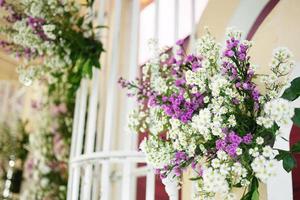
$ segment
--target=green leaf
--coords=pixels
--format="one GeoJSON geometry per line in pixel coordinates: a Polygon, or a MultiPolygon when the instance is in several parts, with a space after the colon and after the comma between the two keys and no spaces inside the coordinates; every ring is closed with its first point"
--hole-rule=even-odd
{"type": "Polygon", "coordinates": [[[298,95],[296,93],[295,94],[291,88],[287,88],[284,92],[282,96],[282,98],[292,101],[295,101],[293,100],[297,99],[298,95]]]}
{"type": "Polygon", "coordinates": [[[293,118],[292,119],[294,123],[295,124],[299,126],[300,128],[300,108],[295,108],[295,114],[293,118]]]}
{"type": "Polygon", "coordinates": [[[189,180],[194,181],[200,180],[202,178],[200,177],[192,177],[194,178],[189,178],[189,180]]]}
{"type": "Polygon", "coordinates": [[[296,161],[293,156],[289,153],[287,154],[283,157],[283,168],[288,172],[289,172],[294,168],[296,167],[296,161]]]}
{"type": "Polygon", "coordinates": [[[92,68],[93,70],[93,66],[91,64],[91,60],[89,57],[85,62],[82,69],[82,76],[89,76],[87,77],[91,78],[93,74],[92,68]]]}
{"type": "Polygon", "coordinates": [[[291,152],[294,153],[300,153],[300,142],[298,142],[291,147],[291,152]]]}
{"type": "Polygon", "coordinates": [[[251,200],[259,200],[259,195],[258,188],[257,188],[253,191],[252,195],[251,200]]]}
{"type": "Polygon", "coordinates": [[[249,187],[249,188],[248,192],[240,199],[243,200],[259,200],[259,194],[258,190],[259,184],[258,180],[255,176],[254,178],[253,176],[251,184],[249,187]]]}
{"type": "Polygon", "coordinates": [[[300,95],[300,77],[297,78],[296,78],[291,82],[291,86],[285,90],[282,96],[282,98],[292,101],[293,101],[299,97],[300,95]]]}

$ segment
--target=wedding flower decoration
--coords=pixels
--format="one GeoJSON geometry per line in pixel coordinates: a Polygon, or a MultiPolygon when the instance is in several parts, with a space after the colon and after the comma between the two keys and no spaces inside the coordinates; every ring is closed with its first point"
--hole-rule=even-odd
{"type": "Polygon", "coordinates": [[[292,107],[290,102],[300,96],[300,78],[295,79],[287,90],[282,95],[282,91],[287,87],[290,72],[294,64],[291,52],[285,48],[275,49],[270,65],[271,72],[267,74],[258,74],[255,65],[250,62],[249,50],[253,44],[249,41],[243,40],[240,31],[232,29],[227,34],[226,44],[223,48],[209,32],[196,42],[195,54],[187,54],[183,48],[184,40],[178,41],[173,49],[173,55],[160,51],[155,42],[151,42],[154,57],[142,67],[142,77],[133,82],[120,78],[119,83],[130,91],[127,95],[136,97],[139,105],[129,117],[129,127],[134,133],[147,132],[149,136],[140,144],[140,149],[145,153],[148,163],[152,165],[163,179],[169,176],[179,179],[184,170],[191,166],[196,176],[190,178],[197,182],[198,190],[195,199],[214,199],[218,192],[226,200],[235,199],[232,189],[236,187],[244,187],[249,189],[243,194],[242,200],[252,200],[259,199],[258,187],[260,182],[266,183],[268,179],[276,174],[274,166],[278,160],[283,162],[284,169],[289,172],[295,165],[295,161],[291,154],[299,151],[300,144],[296,144],[290,151],[273,148],[274,140],[282,138],[281,127],[295,123],[299,125],[300,116],[299,109],[292,107]],[[260,80],[263,84],[260,88],[258,85],[260,80]]]}
{"type": "Polygon", "coordinates": [[[22,0],[18,1],[6,0],[0,0],[0,17],[1,23],[0,32],[1,36],[0,45],[2,49],[18,59],[20,65],[17,70],[19,74],[19,80],[25,85],[39,85],[42,97],[37,99],[32,105],[35,109],[35,115],[32,120],[35,128],[30,135],[29,149],[30,155],[25,165],[25,177],[28,184],[21,195],[21,199],[46,200],[44,199],[59,200],[66,200],[66,195],[68,175],[68,162],[74,112],[75,98],[76,92],[83,78],[91,78],[93,74],[93,67],[100,68],[100,56],[104,50],[101,42],[97,40],[97,31],[104,26],[93,26],[94,15],[92,7],[93,0],[88,0],[86,5],[79,5],[76,1],[62,0],[22,0]]]}
{"type": "MultiPolygon", "coordinates": [[[[4,25],[0,29],[0,34],[4,36],[0,42],[0,47],[13,55],[20,60],[20,65],[18,68],[19,77],[20,81],[26,85],[31,85],[34,80],[41,78],[48,78],[50,83],[56,81],[61,77],[65,78],[72,82],[74,86],[71,90],[76,90],[81,78],[85,76],[92,76],[92,67],[100,68],[99,58],[103,50],[101,42],[95,39],[97,29],[102,28],[102,26],[94,27],[92,21],[93,18],[91,14],[82,14],[81,6],[74,1],[60,0],[40,0],[42,1],[28,0],[15,1],[9,0],[0,0],[1,17],[4,25]],[[63,74],[68,74],[68,76],[64,77],[63,74]]],[[[89,0],[86,10],[91,10],[90,6],[93,2],[89,0]]]]}

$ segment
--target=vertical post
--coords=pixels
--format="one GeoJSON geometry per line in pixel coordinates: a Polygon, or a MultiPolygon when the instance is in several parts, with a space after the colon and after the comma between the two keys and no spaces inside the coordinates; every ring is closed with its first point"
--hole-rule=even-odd
{"type": "Polygon", "coordinates": [[[154,175],[153,170],[149,170],[147,173],[146,178],[146,200],[155,200],[155,173],[154,175]]]}
{"type": "Polygon", "coordinates": [[[195,0],[191,0],[191,36],[190,41],[191,47],[191,51],[194,52],[195,48],[194,49],[195,41],[195,32],[196,28],[195,19],[195,0]]]}
{"type": "Polygon", "coordinates": [[[177,190],[178,185],[177,181],[173,179],[174,174],[170,173],[172,174],[169,174],[166,178],[165,177],[162,181],[165,186],[165,189],[168,195],[170,200],[177,200],[179,199],[178,188],[177,190]]]}
{"type": "Polygon", "coordinates": [[[179,0],[175,0],[174,5],[174,42],[175,44],[178,39],[179,33],[179,0]]]}
{"type": "MultiPolygon", "coordinates": [[[[93,182],[92,189],[92,194],[91,199],[94,200],[98,199],[99,195],[99,189],[100,171],[100,167],[98,163],[97,162],[94,166],[94,170],[95,176],[93,176],[93,167],[91,170],[91,176],[93,177],[92,184],[93,182]]],[[[95,122],[94,127],[90,127],[92,128],[94,133],[93,140],[96,141],[96,134],[97,130],[96,126],[97,120],[97,112],[99,111],[97,105],[98,107],[99,97],[99,91],[100,85],[99,76],[100,78],[99,70],[96,71],[99,71],[94,74],[97,76],[97,83],[93,83],[96,85],[93,88],[95,87],[95,93],[97,93],[97,97],[96,102],[93,103],[96,104],[95,108],[94,119],[95,117],[95,122]]],[[[98,18],[96,23],[100,24],[98,25],[103,25],[105,22],[105,17],[104,19],[106,8],[106,0],[100,0],[99,3],[99,5],[97,5],[98,10],[99,10],[98,14],[98,18]]],[[[93,144],[93,150],[91,151],[95,151],[95,144],[93,144]]],[[[100,34],[99,35],[101,38],[101,33],[102,31],[100,28],[99,32],[100,34]]]]}
{"type": "MultiPolygon", "coordinates": [[[[74,154],[74,156],[80,156],[82,152],[84,133],[85,120],[86,112],[87,95],[88,85],[88,81],[84,78],[81,82],[80,102],[79,108],[78,129],[76,135],[75,134],[76,140],[74,154]]],[[[80,174],[80,166],[76,165],[73,165],[74,169],[72,181],[72,200],[78,200],[79,194],[80,174]]]]}
{"type": "Polygon", "coordinates": [[[76,146],[77,133],[78,127],[77,129],[79,114],[79,109],[81,93],[81,88],[79,88],[76,93],[76,99],[75,104],[73,121],[72,134],[71,145],[70,152],[70,156],[69,160],[70,160],[69,168],[68,187],[67,200],[71,200],[72,199],[73,189],[72,185],[73,179],[73,174],[74,168],[72,165],[72,159],[74,158],[76,146]]]}
{"type": "MultiPolygon", "coordinates": [[[[93,152],[94,151],[95,139],[96,131],[97,111],[98,101],[99,79],[99,69],[94,68],[93,70],[93,74],[92,85],[90,94],[89,99],[89,105],[87,123],[87,127],[84,152],[85,154],[89,154],[93,152]]],[[[91,199],[92,176],[92,171],[93,165],[89,164],[85,167],[85,171],[83,181],[83,199],[91,199]]]]}
{"type": "MultiPolygon", "coordinates": [[[[119,60],[119,40],[120,26],[122,7],[122,0],[115,0],[114,13],[115,11],[114,21],[112,31],[113,29],[112,44],[112,49],[113,55],[112,53],[111,60],[110,73],[107,91],[108,91],[106,104],[107,102],[105,117],[104,138],[103,151],[109,151],[111,147],[111,144],[114,127],[114,121],[116,117],[116,113],[117,113],[115,104],[116,96],[117,69],[119,60]]],[[[110,200],[110,179],[109,181],[110,173],[110,165],[108,161],[103,163],[101,178],[101,200],[110,200]]]]}
{"type": "MultiPolygon", "coordinates": [[[[129,60],[129,79],[135,79],[138,65],[137,60],[138,62],[138,50],[139,22],[140,4],[139,0],[132,0],[132,6],[131,25],[130,36],[131,46],[131,50],[129,60]]],[[[135,195],[135,188],[136,178],[132,176],[132,171],[133,165],[130,161],[126,161],[128,162],[125,162],[123,167],[122,188],[122,199],[125,200],[129,200],[134,199],[136,198],[132,195],[135,195]]],[[[133,145],[137,145],[132,141],[136,140],[136,135],[132,134],[128,135],[123,136],[127,138],[124,142],[124,150],[131,150],[133,146],[133,145]]],[[[128,115],[128,111],[133,109],[134,105],[134,104],[131,100],[127,100],[124,115],[125,113],[125,119],[128,115]]],[[[128,133],[123,131],[122,134],[130,134],[128,133]]]]}
{"type": "Polygon", "coordinates": [[[159,45],[159,25],[160,9],[160,5],[159,7],[160,2],[159,0],[155,0],[155,12],[154,27],[154,37],[158,42],[159,45]]]}

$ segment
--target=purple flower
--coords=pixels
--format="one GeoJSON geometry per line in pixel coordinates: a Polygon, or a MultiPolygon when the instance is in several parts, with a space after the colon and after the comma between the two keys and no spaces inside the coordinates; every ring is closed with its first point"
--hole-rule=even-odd
{"type": "Polygon", "coordinates": [[[238,56],[238,58],[242,61],[244,61],[246,57],[246,54],[242,53],[241,52],[238,56]]]}
{"type": "Polygon", "coordinates": [[[258,101],[258,100],[260,96],[260,95],[259,91],[257,87],[255,87],[252,91],[252,96],[253,100],[258,101]]]}
{"type": "Polygon", "coordinates": [[[188,160],[188,155],[183,151],[178,151],[180,152],[176,152],[175,155],[175,161],[178,165],[181,161],[185,161],[188,160]]]}
{"type": "Polygon", "coordinates": [[[179,166],[175,166],[173,169],[174,174],[177,176],[181,176],[182,172],[182,170],[179,166]]]}
{"type": "Polygon", "coordinates": [[[234,52],[231,50],[226,50],[224,54],[224,56],[229,57],[233,57],[234,56],[234,52]]]}
{"type": "Polygon", "coordinates": [[[3,7],[5,4],[5,0],[0,0],[0,7],[3,7]]]}
{"type": "Polygon", "coordinates": [[[226,142],[224,140],[220,139],[219,138],[216,142],[216,149],[219,150],[223,150],[225,148],[226,144],[226,142]]]}
{"type": "Polygon", "coordinates": [[[176,43],[176,45],[182,46],[184,43],[184,39],[180,39],[182,40],[178,40],[176,43]]]}
{"type": "Polygon", "coordinates": [[[232,157],[236,157],[236,150],[238,147],[238,145],[236,144],[232,144],[228,145],[225,149],[225,151],[232,157]]]}
{"type": "Polygon", "coordinates": [[[231,132],[230,134],[229,132],[228,139],[231,143],[239,145],[243,140],[242,139],[242,138],[235,133],[233,132],[231,132]]]}
{"type": "Polygon", "coordinates": [[[155,172],[154,173],[158,175],[159,173],[160,175],[160,169],[155,169],[155,172]]]}
{"type": "Polygon", "coordinates": [[[243,83],[242,87],[243,85],[243,89],[248,90],[251,88],[251,84],[249,83],[243,83]]]}
{"type": "Polygon", "coordinates": [[[244,136],[243,137],[243,143],[248,144],[250,144],[252,141],[253,137],[251,133],[249,133],[244,136]]]}
{"type": "Polygon", "coordinates": [[[232,98],[232,103],[236,105],[237,105],[241,102],[236,98],[232,98]]]}

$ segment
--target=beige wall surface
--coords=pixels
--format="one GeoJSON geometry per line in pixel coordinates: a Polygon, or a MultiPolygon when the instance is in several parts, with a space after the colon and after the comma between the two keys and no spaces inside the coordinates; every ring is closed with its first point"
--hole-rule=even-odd
{"type": "Polygon", "coordinates": [[[300,34],[300,28],[299,24],[300,14],[300,0],[285,0],[278,3],[278,4],[269,15],[261,25],[254,36],[252,40],[254,44],[250,52],[253,61],[261,67],[260,69],[263,73],[268,70],[268,65],[271,58],[273,49],[279,47],[286,47],[290,49],[293,53],[295,61],[298,62],[300,61],[300,42],[299,38],[300,34]]]}

